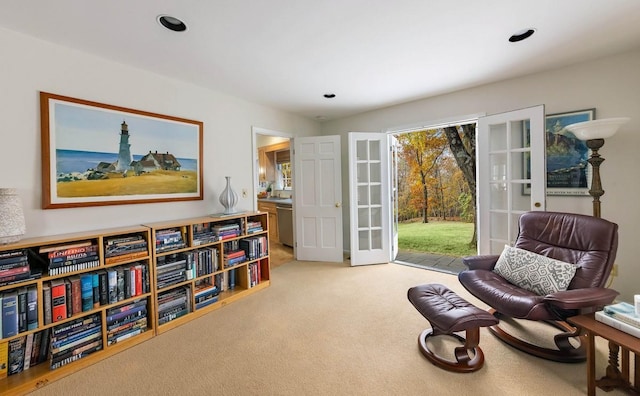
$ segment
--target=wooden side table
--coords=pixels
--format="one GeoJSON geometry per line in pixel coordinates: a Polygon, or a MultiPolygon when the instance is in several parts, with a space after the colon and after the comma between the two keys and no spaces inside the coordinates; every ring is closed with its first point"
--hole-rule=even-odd
{"type": "Polygon", "coordinates": [[[640,395],[640,339],[595,320],[593,313],[568,318],[568,322],[580,328],[582,336],[587,338],[587,374],[588,396],[595,396],[596,386],[606,391],[616,388],[621,388],[640,395]],[[609,360],[605,376],[597,380],[595,376],[595,336],[601,337],[609,341],[609,360]],[[630,369],[634,369],[634,379],[633,384],[630,383],[630,369]],[[622,366],[618,362],[618,353],[622,350],[622,366]],[[634,354],[634,365],[630,368],[630,354],[634,354]]]}

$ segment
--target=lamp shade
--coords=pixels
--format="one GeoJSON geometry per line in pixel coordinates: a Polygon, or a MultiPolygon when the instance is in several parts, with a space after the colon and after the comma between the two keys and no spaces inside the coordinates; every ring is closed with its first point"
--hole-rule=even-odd
{"type": "Polygon", "coordinates": [[[616,118],[611,118],[588,121],[568,125],[564,127],[574,134],[579,140],[605,139],[614,135],[621,126],[631,119],[628,117],[620,117],[616,118]]]}
{"type": "Polygon", "coordinates": [[[16,242],[22,238],[26,231],[25,219],[22,204],[19,196],[18,196],[15,188],[0,188],[0,244],[4,244],[16,242]]]}

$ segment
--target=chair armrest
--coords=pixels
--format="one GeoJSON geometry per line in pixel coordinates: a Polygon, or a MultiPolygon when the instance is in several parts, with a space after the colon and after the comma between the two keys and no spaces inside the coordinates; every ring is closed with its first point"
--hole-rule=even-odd
{"type": "Polygon", "coordinates": [[[467,266],[469,270],[474,270],[478,269],[487,270],[492,270],[500,256],[498,255],[480,255],[476,256],[468,256],[462,258],[462,262],[467,266]]]}
{"type": "Polygon", "coordinates": [[[543,301],[553,305],[562,309],[580,309],[607,305],[611,303],[619,293],[613,289],[601,288],[584,288],[582,289],[578,289],[562,291],[545,296],[543,301]]]}

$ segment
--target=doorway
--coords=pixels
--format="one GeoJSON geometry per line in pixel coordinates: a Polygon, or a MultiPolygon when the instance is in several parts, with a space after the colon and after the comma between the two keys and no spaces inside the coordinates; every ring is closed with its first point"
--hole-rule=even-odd
{"type": "Polygon", "coordinates": [[[407,130],[393,133],[398,142],[398,163],[397,167],[398,193],[397,213],[398,219],[398,256],[394,262],[449,273],[458,273],[465,269],[461,257],[477,254],[475,216],[476,212],[475,169],[475,144],[476,118],[407,130]]]}
{"type": "Polygon", "coordinates": [[[254,209],[269,213],[270,264],[273,269],[294,259],[294,243],[290,231],[293,227],[291,212],[293,189],[291,173],[293,165],[290,160],[291,134],[260,128],[252,127],[253,138],[254,188],[254,209]],[[286,234],[281,238],[280,229],[286,234]],[[289,216],[282,216],[283,212],[289,216]]]}

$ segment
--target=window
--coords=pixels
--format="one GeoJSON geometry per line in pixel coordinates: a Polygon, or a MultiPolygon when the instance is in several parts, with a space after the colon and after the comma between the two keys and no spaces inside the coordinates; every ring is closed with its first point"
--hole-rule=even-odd
{"type": "Polygon", "coordinates": [[[291,165],[289,161],[285,163],[277,163],[277,185],[281,187],[282,190],[291,190],[292,188],[291,165]]]}
{"type": "Polygon", "coordinates": [[[276,151],[275,155],[276,169],[276,184],[278,187],[278,189],[285,190],[291,190],[292,188],[291,170],[290,157],[290,153],[289,148],[285,150],[276,151]]]}

